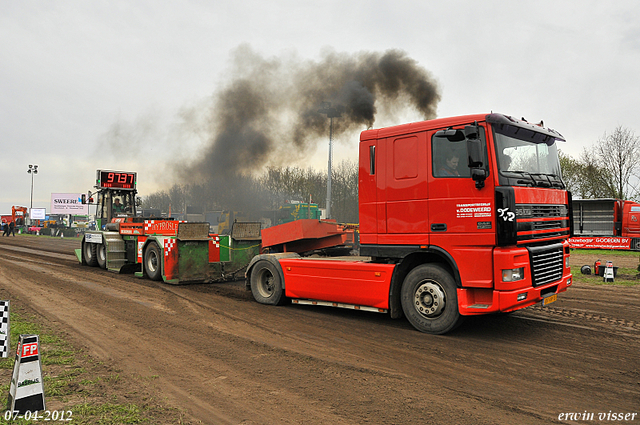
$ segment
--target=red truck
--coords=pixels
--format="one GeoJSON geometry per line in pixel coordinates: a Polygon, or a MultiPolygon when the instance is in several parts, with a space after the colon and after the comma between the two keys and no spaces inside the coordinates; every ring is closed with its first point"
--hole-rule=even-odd
{"type": "MultiPolygon", "coordinates": [[[[565,139],[557,131],[500,114],[493,113],[438,119],[361,132],[359,151],[359,256],[335,257],[306,256],[302,252],[288,252],[287,244],[270,243],[270,232],[280,232],[279,226],[261,231],[263,250],[270,247],[276,251],[255,256],[246,270],[247,285],[259,303],[276,305],[289,301],[299,304],[323,305],[389,313],[392,318],[405,317],[419,331],[441,335],[456,328],[465,316],[514,311],[538,303],[549,304],[572,283],[567,239],[571,236],[571,196],[562,182],[556,143],[565,139]]],[[[305,220],[287,224],[302,230],[305,220]]],[[[294,236],[303,241],[305,235],[294,236]]]]}
{"type": "Polygon", "coordinates": [[[569,239],[570,247],[580,249],[610,249],[640,251],[640,204],[635,202],[617,199],[573,199],[573,208],[574,236],[569,239]]]}

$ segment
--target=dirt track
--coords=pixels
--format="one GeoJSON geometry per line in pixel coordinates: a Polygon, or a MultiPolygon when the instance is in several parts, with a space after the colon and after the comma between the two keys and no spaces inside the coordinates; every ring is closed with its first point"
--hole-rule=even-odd
{"type": "MultiPolygon", "coordinates": [[[[574,285],[548,308],[535,307],[508,315],[469,318],[457,331],[443,337],[418,333],[404,320],[392,320],[386,315],[316,307],[293,306],[275,307],[256,304],[241,283],[182,286],[173,286],[81,266],[72,255],[80,240],[22,236],[0,238],[0,295],[33,309],[98,358],[128,373],[158,377],[158,398],[187,411],[187,420],[209,424],[352,423],[532,424],[557,422],[560,412],[598,412],[640,413],[640,287],[574,285]]],[[[578,272],[583,259],[571,260],[574,272],[578,272]]]]}

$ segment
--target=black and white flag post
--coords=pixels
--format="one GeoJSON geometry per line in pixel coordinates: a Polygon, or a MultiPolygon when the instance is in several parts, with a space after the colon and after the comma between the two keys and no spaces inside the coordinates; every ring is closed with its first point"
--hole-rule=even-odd
{"type": "Polygon", "coordinates": [[[0,301],[0,358],[8,358],[10,350],[10,307],[10,300],[0,301]]]}
{"type": "Polygon", "coordinates": [[[44,389],[41,370],[41,361],[39,351],[39,335],[20,335],[10,388],[7,410],[22,413],[28,411],[32,412],[46,410],[45,405],[44,389]]]}

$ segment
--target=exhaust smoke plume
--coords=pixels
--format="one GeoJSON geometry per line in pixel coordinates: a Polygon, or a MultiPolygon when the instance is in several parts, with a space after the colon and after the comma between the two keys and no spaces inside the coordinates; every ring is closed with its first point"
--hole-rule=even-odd
{"type": "Polygon", "coordinates": [[[426,119],[434,118],[440,97],[436,83],[428,72],[402,51],[366,52],[351,54],[328,52],[318,61],[305,61],[295,57],[265,59],[245,45],[234,51],[230,80],[214,94],[210,120],[211,132],[207,147],[197,159],[182,171],[200,183],[223,179],[230,185],[230,180],[262,170],[267,165],[287,165],[314,152],[318,140],[326,141],[329,129],[329,121],[326,115],[318,112],[324,101],[343,111],[341,117],[333,120],[334,138],[346,132],[363,130],[372,127],[380,110],[390,113],[406,109],[415,109],[426,119]]]}

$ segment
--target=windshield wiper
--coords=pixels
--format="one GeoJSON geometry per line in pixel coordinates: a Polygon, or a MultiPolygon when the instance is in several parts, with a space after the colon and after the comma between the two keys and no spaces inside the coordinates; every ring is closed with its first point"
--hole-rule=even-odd
{"type": "Polygon", "coordinates": [[[541,173],[535,173],[531,175],[539,176],[543,176],[546,177],[549,183],[550,187],[555,187],[564,189],[565,187],[562,181],[559,177],[559,176],[555,174],[541,173]],[[551,176],[552,177],[553,177],[557,180],[552,180],[551,176]]]}
{"type": "Polygon", "coordinates": [[[529,172],[518,170],[510,170],[505,172],[519,174],[526,177],[529,177],[530,180],[517,180],[516,183],[519,184],[529,184],[535,187],[550,187],[552,186],[551,182],[547,182],[542,180],[538,180],[533,176],[541,176],[544,174],[534,174],[529,172]]]}

